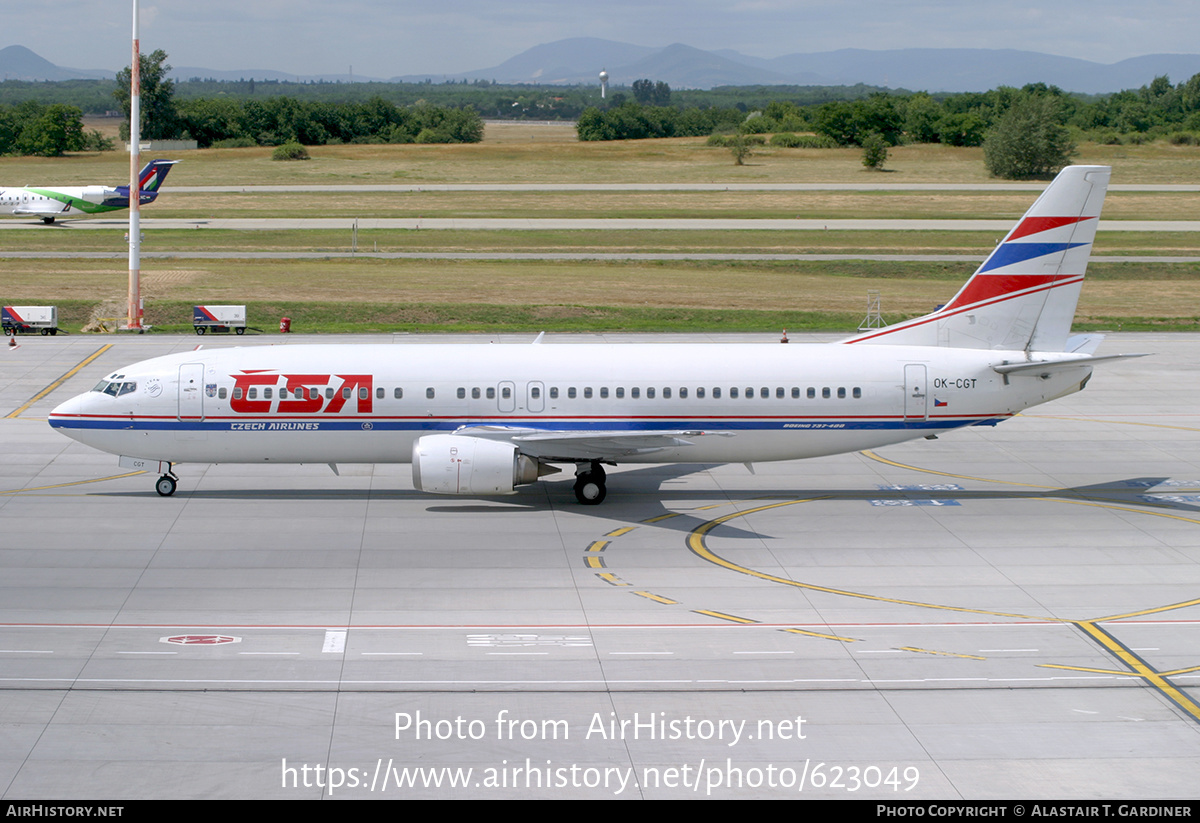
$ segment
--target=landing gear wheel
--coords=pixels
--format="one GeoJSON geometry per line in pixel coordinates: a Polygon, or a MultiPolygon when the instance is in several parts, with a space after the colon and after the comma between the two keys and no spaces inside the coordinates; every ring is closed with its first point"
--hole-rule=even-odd
{"type": "Polygon", "coordinates": [[[167,497],[171,496],[175,493],[177,486],[177,479],[165,473],[157,481],[155,485],[156,492],[161,496],[167,497]]]}
{"type": "Polygon", "coordinates": [[[588,472],[577,477],[574,488],[574,492],[578,502],[584,505],[596,505],[602,502],[606,496],[606,487],[603,478],[597,478],[588,472]]]}

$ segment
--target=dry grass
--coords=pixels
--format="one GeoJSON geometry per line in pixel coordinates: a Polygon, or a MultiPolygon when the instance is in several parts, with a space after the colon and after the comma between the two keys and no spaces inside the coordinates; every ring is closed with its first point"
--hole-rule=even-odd
{"type": "MultiPolygon", "coordinates": [[[[267,217],[407,217],[597,218],[602,217],[833,219],[841,218],[884,219],[897,217],[939,219],[1016,219],[1027,209],[1033,197],[1029,192],[980,193],[972,192],[765,192],[761,191],[673,192],[532,192],[274,193],[254,194],[182,193],[167,191],[145,215],[164,218],[267,217]]],[[[1106,200],[1104,218],[1118,220],[1177,220],[1200,214],[1200,193],[1168,193],[1114,192],[1106,200]]]]}
{"type": "MultiPolygon", "coordinates": [[[[312,147],[312,160],[301,163],[271,162],[269,148],[207,150],[177,153],[182,162],[170,179],[177,185],[301,184],[405,181],[419,183],[486,182],[934,182],[989,183],[980,149],[964,149],[935,145],[918,145],[892,148],[885,173],[871,172],[862,167],[859,149],[758,149],[745,166],[735,166],[727,150],[705,146],[703,138],[587,143],[575,142],[572,130],[562,125],[489,124],[484,143],[469,145],[356,145],[312,147]]],[[[1142,146],[1082,146],[1075,162],[1113,164],[1115,182],[1160,183],[1200,183],[1200,148],[1153,144],[1142,146]]],[[[128,156],[115,152],[62,158],[0,158],[0,178],[10,184],[70,185],[85,182],[119,182],[128,176],[128,156]]]]}
{"type": "MultiPolygon", "coordinates": [[[[1016,218],[1030,205],[1032,194],[995,192],[632,193],[448,193],[333,195],[243,195],[171,194],[171,185],[488,182],[988,182],[979,151],[926,145],[894,149],[885,175],[864,171],[857,150],[762,150],[744,167],[735,167],[726,150],[707,148],[700,139],[580,144],[568,125],[490,124],[484,143],[470,146],[318,146],[307,163],[270,162],[270,148],[183,152],[162,199],[148,214],[202,218],[235,215],[451,216],[944,217],[1016,218]]],[[[298,261],[190,260],[177,266],[146,260],[142,284],[148,306],[158,301],[385,306],[419,304],[447,309],[469,303],[509,307],[502,315],[532,306],[547,316],[587,317],[591,307],[617,307],[632,313],[652,309],[817,311],[840,316],[864,314],[867,289],[881,289],[885,318],[922,313],[949,298],[974,267],[970,264],[823,263],[778,264],[475,262],[358,259],[298,261]]],[[[360,231],[359,249],[497,251],[912,252],[984,254],[998,238],[980,232],[698,232],[661,231],[551,232],[360,231]]],[[[1095,265],[1079,309],[1080,318],[1139,316],[1188,322],[1200,304],[1200,280],[1193,265],[1095,265]]],[[[26,260],[6,268],[4,301],[35,304],[77,300],[92,306],[123,299],[127,275],[122,261],[26,260]]],[[[148,232],[145,250],[349,250],[349,231],[231,232],[148,232]]],[[[1200,148],[1155,146],[1085,147],[1076,161],[1112,163],[1116,183],[1200,183],[1200,148]]],[[[112,153],[59,159],[0,158],[0,179],[10,183],[74,184],[122,180],[128,173],[127,157],[112,153]]],[[[1115,193],[1110,196],[1104,216],[1117,219],[1190,219],[1200,214],[1200,194],[1115,193]]],[[[4,232],[6,248],[122,251],[121,230],[40,230],[4,232]]],[[[1193,234],[1105,233],[1098,239],[1097,253],[1197,253],[1200,238],[1193,234]]]]}
{"type": "MultiPolygon", "coordinates": [[[[751,264],[490,262],[337,260],[268,262],[214,261],[205,267],[190,261],[187,267],[150,266],[142,271],[143,293],[147,301],[317,303],[474,304],[659,308],[814,311],[841,314],[865,311],[867,289],[881,289],[885,316],[922,314],[950,298],[974,267],[969,264],[875,264],[850,261],[840,264],[751,264]]],[[[1080,304],[1080,316],[1194,317],[1200,304],[1200,281],[1193,266],[1185,273],[1175,267],[1122,264],[1117,268],[1096,263],[1080,304]]],[[[14,303],[117,299],[125,294],[127,275],[117,264],[108,270],[86,261],[23,261],[22,270],[6,278],[5,299],[14,303]]]]}

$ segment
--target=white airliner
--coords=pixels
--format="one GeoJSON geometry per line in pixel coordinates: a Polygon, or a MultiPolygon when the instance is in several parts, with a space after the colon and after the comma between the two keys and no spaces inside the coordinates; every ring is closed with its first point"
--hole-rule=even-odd
{"type": "MultiPolygon", "coordinates": [[[[37,217],[47,224],[51,224],[58,218],[80,215],[93,215],[129,208],[129,185],[115,187],[92,185],[83,187],[57,188],[30,186],[19,188],[0,189],[0,214],[37,217]]],[[[150,162],[140,171],[139,182],[141,191],[139,201],[143,205],[154,202],[171,167],[178,161],[157,159],[150,162]]]]}
{"type": "Polygon", "coordinates": [[[547,344],[311,345],[220,349],[163,356],[120,369],[50,413],[50,426],[81,442],[121,456],[122,465],[162,471],[155,488],[164,497],[176,491],[175,463],[330,463],[411,462],[414,487],[427,492],[467,495],[505,494],[558,470],[550,464],[575,464],[578,502],[595,505],[606,497],[604,466],[620,463],[698,463],[790,460],[874,448],[973,425],[995,425],[1020,411],[1084,388],[1097,362],[1136,355],[1095,356],[1101,336],[1069,334],[1109,177],[1108,167],[1078,166],[1065,168],[956,296],[935,313],[825,345],[547,344]]]}

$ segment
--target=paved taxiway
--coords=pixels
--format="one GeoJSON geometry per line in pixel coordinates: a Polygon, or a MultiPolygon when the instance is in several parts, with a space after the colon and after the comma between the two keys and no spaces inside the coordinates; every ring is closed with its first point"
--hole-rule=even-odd
{"type": "MultiPolygon", "coordinates": [[[[770,797],[925,798],[1196,797],[1200,749],[1200,335],[1111,335],[1101,352],[1150,351],[1156,356],[1099,367],[1088,389],[1012,421],[858,455],[756,466],[620,468],[612,471],[605,505],[578,507],[567,481],[541,482],[505,499],[437,498],[412,491],[408,466],[259,466],[180,466],[180,493],[159,499],[152,479],[50,431],[43,418],[52,406],[128,362],[197,345],[195,336],[24,338],[0,357],[0,657],[0,795],[9,798],[262,797],[698,797],[770,797]],[[442,786],[397,789],[396,780],[434,781],[442,786]]],[[[273,336],[237,338],[244,345],[305,342],[273,336]]],[[[738,337],[696,339],[736,345],[738,337]]]]}

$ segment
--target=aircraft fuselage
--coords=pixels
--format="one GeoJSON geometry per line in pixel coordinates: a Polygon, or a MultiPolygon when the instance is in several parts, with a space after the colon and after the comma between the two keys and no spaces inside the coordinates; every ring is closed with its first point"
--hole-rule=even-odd
{"type": "MultiPolygon", "coordinates": [[[[109,452],[169,462],[409,462],[414,440],[424,435],[494,427],[545,432],[703,432],[685,442],[623,455],[622,462],[753,462],[803,458],[877,447],[970,425],[994,424],[1021,410],[1080,388],[1091,369],[1085,366],[1045,377],[1004,377],[991,366],[1025,361],[1025,352],[797,344],[675,344],[395,345],[234,348],[159,357],[110,375],[104,382],[118,389],[85,393],[54,410],[50,425],[80,441],[109,452]]],[[[521,449],[551,463],[590,459],[559,441],[542,454],[532,445],[521,449]]]]}

